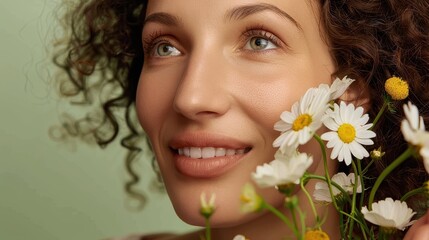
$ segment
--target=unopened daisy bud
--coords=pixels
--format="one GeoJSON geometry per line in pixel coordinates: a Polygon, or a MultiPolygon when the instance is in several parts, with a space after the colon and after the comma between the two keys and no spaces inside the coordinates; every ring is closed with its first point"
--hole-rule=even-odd
{"type": "Polygon", "coordinates": [[[328,240],[330,239],[328,235],[328,234],[321,230],[310,230],[305,233],[304,240],[328,240]]]}
{"type": "Polygon", "coordinates": [[[375,160],[373,161],[381,160],[381,159],[385,154],[386,153],[382,151],[380,146],[379,148],[375,149],[370,152],[371,159],[375,160]]]}
{"type": "Polygon", "coordinates": [[[298,205],[298,200],[297,196],[293,195],[295,196],[290,197],[286,197],[285,200],[285,206],[289,209],[293,209],[297,207],[298,205]]]}
{"type": "Polygon", "coordinates": [[[408,97],[409,93],[409,87],[407,82],[397,77],[392,77],[388,79],[387,79],[385,83],[385,91],[390,95],[393,100],[402,100],[408,97]]]}
{"type": "Polygon", "coordinates": [[[263,205],[263,200],[256,192],[254,188],[251,184],[246,184],[243,188],[242,192],[240,196],[241,204],[241,211],[244,212],[255,212],[261,210],[263,205]]]}
{"type": "Polygon", "coordinates": [[[237,235],[232,239],[235,240],[248,240],[245,236],[241,235],[237,235]]]}
{"type": "Polygon", "coordinates": [[[201,206],[200,211],[201,215],[202,215],[206,218],[210,218],[210,216],[214,213],[215,209],[214,202],[215,204],[215,194],[212,194],[210,198],[209,202],[207,202],[205,193],[203,192],[200,196],[200,202],[201,206]]]}

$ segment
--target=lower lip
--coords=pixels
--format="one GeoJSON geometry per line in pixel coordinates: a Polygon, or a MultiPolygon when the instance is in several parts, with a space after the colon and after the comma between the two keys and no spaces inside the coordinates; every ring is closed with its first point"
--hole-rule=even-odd
{"type": "Polygon", "coordinates": [[[196,178],[209,178],[216,177],[222,175],[237,165],[240,161],[247,153],[241,154],[229,156],[200,159],[191,158],[181,155],[175,155],[175,165],[179,172],[185,175],[196,178]]]}

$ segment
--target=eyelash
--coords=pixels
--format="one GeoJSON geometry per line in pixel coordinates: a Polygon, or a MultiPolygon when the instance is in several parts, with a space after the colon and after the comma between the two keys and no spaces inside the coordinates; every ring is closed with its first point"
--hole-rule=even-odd
{"type": "Polygon", "coordinates": [[[165,39],[161,38],[165,36],[163,34],[161,31],[157,31],[150,34],[150,35],[144,38],[143,39],[143,51],[145,55],[149,55],[152,54],[156,46],[160,43],[164,42],[169,43],[169,41],[165,39]]]}
{"type": "Polygon", "coordinates": [[[278,47],[282,45],[282,41],[275,35],[269,31],[265,30],[265,27],[263,26],[257,26],[255,27],[248,27],[242,34],[242,35],[244,38],[244,42],[246,42],[250,40],[251,38],[256,37],[260,37],[270,41],[275,45],[278,47]]]}
{"type": "MultiPolygon", "coordinates": [[[[254,37],[260,37],[270,41],[278,47],[282,45],[282,41],[276,36],[272,33],[268,31],[262,26],[257,26],[255,27],[248,27],[242,34],[243,42],[245,43],[254,37]]],[[[162,38],[166,36],[160,31],[152,32],[149,36],[143,38],[143,51],[146,56],[150,56],[154,51],[157,45],[161,43],[166,43],[170,44],[172,42],[167,39],[162,38]]]]}

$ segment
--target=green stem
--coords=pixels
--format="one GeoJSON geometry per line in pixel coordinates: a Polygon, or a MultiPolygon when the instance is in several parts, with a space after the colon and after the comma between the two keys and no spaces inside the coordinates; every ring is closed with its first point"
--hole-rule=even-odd
{"type": "Polygon", "coordinates": [[[374,163],[374,159],[373,159],[365,166],[364,170],[361,171],[361,173],[366,173],[371,165],[374,163]]]}
{"type": "Polygon", "coordinates": [[[340,219],[340,229],[341,239],[345,239],[345,238],[344,223],[343,225],[344,221],[344,215],[340,213],[339,215],[340,219]]]}
{"type": "MultiPolygon", "coordinates": [[[[355,183],[353,187],[352,203],[351,207],[351,211],[350,215],[354,216],[355,215],[356,205],[356,197],[357,193],[356,192],[357,188],[358,172],[355,162],[356,161],[352,161],[352,164],[355,175],[355,183]]],[[[349,238],[353,237],[352,236],[354,224],[354,220],[353,219],[350,221],[349,230],[349,238]]]]}
{"type": "Polygon", "coordinates": [[[316,134],[314,134],[314,137],[319,144],[321,148],[323,158],[324,166],[326,181],[328,185],[329,191],[331,196],[332,202],[335,208],[338,212],[340,211],[334,197],[335,197],[332,190],[332,185],[328,168],[326,150],[326,148],[321,138],[316,134]]]}
{"type": "Polygon", "coordinates": [[[301,181],[300,184],[300,186],[302,190],[306,196],[309,202],[313,213],[316,219],[317,223],[319,223],[319,217],[316,210],[314,203],[310,195],[304,185],[304,181],[301,181]]]}
{"type": "Polygon", "coordinates": [[[297,210],[300,217],[301,231],[301,236],[305,236],[306,227],[305,224],[305,213],[303,213],[299,206],[297,206],[297,210]]]}
{"type": "Polygon", "coordinates": [[[387,101],[385,99],[382,107],[376,116],[373,122],[373,124],[371,128],[370,129],[370,130],[373,129],[376,124],[379,120],[382,115],[386,109],[388,105],[387,101]]]}
{"type": "Polygon", "coordinates": [[[205,222],[206,224],[205,239],[207,240],[211,240],[211,228],[209,218],[207,217],[205,222]]]}
{"type": "Polygon", "coordinates": [[[426,192],[426,188],[424,187],[419,187],[421,188],[417,188],[410,191],[405,194],[405,195],[401,197],[400,201],[405,201],[410,197],[417,194],[424,193],[426,192]]]}
{"type": "MultiPolygon", "coordinates": [[[[365,189],[365,185],[363,177],[364,173],[362,170],[362,165],[360,159],[357,164],[358,173],[357,173],[359,177],[361,188],[362,194],[360,196],[359,209],[361,209],[363,205],[364,198],[364,194],[363,193],[365,189]]],[[[355,186],[357,185],[356,178],[355,180],[355,186]]],[[[372,159],[371,162],[370,161],[369,166],[373,161],[372,159]]]]}
{"type": "Polygon", "coordinates": [[[298,229],[298,223],[296,218],[295,209],[291,208],[293,209],[290,209],[290,210],[292,217],[293,222],[295,229],[298,229]]]}
{"type": "Polygon", "coordinates": [[[372,205],[375,195],[376,192],[384,179],[398,166],[412,155],[413,151],[414,150],[410,147],[406,150],[397,158],[386,168],[383,171],[379,176],[376,181],[370,193],[368,205],[369,210],[373,209],[372,208],[372,205]]]}
{"type": "Polygon", "coordinates": [[[269,204],[264,202],[262,207],[270,211],[271,212],[283,221],[293,232],[297,237],[301,238],[301,237],[299,232],[286,217],[286,216],[277,209],[269,204]]]}

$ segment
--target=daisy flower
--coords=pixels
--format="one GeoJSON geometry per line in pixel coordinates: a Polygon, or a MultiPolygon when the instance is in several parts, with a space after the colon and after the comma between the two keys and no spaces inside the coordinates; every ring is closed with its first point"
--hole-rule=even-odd
{"type": "Polygon", "coordinates": [[[363,207],[361,211],[365,219],[370,222],[383,228],[395,228],[401,230],[403,230],[414,223],[414,221],[410,221],[412,217],[416,214],[412,209],[408,207],[406,203],[398,200],[394,200],[391,198],[386,198],[386,199],[372,204],[372,210],[368,210],[367,207],[363,207]]]}
{"type": "Polygon", "coordinates": [[[301,178],[312,163],[313,159],[305,153],[298,153],[291,156],[285,156],[281,151],[277,151],[275,155],[275,160],[272,161],[261,166],[257,166],[256,172],[252,173],[252,177],[255,182],[261,187],[273,187],[281,185],[285,185],[293,183],[298,184],[301,178]]]}
{"type": "Polygon", "coordinates": [[[332,131],[322,134],[321,138],[328,142],[326,146],[329,148],[333,148],[331,154],[331,159],[337,158],[340,162],[344,161],[348,166],[352,160],[352,155],[358,159],[369,156],[368,151],[361,145],[372,145],[373,141],[369,138],[375,137],[375,133],[369,129],[373,124],[365,124],[368,122],[369,118],[367,114],[363,114],[364,111],[362,107],[355,108],[353,104],[345,105],[347,104],[341,101],[340,105],[334,103],[334,110],[328,109],[327,112],[327,117],[323,123],[326,127],[332,131]]]}
{"type": "Polygon", "coordinates": [[[322,118],[326,110],[330,106],[328,105],[329,99],[329,89],[321,87],[322,88],[310,88],[301,99],[292,106],[291,112],[285,111],[281,114],[280,119],[274,126],[275,130],[282,132],[280,136],[273,142],[273,147],[280,147],[280,151],[287,151],[284,149],[296,147],[299,144],[305,144],[312,138],[314,134],[322,125],[322,118]]]}
{"type": "MultiPolygon", "coordinates": [[[[349,176],[342,172],[335,174],[331,179],[331,181],[336,183],[349,194],[352,194],[355,183],[355,174],[350,172],[349,176]]],[[[313,194],[314,197],[316,201],[325,202],[332,202],[332,201],[328,185],[326,182],[318,182],[315,186],[315,190],[313,194]]],[[[340,195],[341,191],[334,186],[332,186],[332,191],[334,196],[336,197],[340,195]]],[[[356,190],[357,194],[362,192],[362,188],[360,180],[358,177],[358,181],[356,190]]]]}

